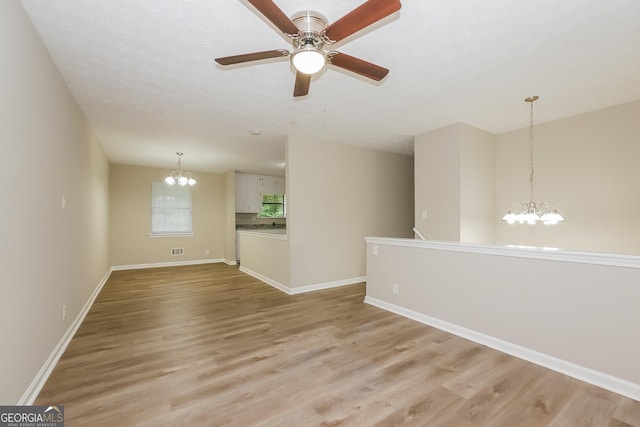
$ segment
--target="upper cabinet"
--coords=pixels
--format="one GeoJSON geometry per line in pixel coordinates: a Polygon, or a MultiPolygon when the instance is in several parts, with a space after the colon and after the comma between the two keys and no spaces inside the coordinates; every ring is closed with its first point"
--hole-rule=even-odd
{"type": "Polygon", "coordinates": [[[278,176],[259,176],[260,182],[261,182],[262,194],[285,194],[285,178],[278,176]]]}
{"type": "Polygon", "coordinates": [[[262,198],[260,193],[261,187],[257,175],[245,174],[236,173],[235,182],[235,190],[236,212],[243,213],[253,213],[261,211],[262,198]]]}
{"type": "Polygon", "coordinates": [[[285,178],[280,176],[260,175],[252,174],[236,173],[235,178],[235,187],[236,213],[256,213],[260,212],[262,205],[262,194],[285,194],[285,178]]]}

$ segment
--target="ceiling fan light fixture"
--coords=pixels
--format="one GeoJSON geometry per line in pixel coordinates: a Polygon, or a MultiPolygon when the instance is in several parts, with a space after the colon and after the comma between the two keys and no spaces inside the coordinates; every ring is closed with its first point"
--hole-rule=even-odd
{"type": "Polygon", "coordinates": [[[311,44],[307,44],[294,52],[291,56],[291,62],[296,70],[304,74],[312,75],[323,69],[326,63],[326,57],[324,52],[311,44]]]}

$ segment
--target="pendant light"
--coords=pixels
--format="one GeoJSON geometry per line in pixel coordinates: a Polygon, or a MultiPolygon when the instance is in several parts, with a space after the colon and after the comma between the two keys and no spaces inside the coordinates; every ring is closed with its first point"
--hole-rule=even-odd
{"type": "Polygon", "coordinates": [[[530,142],[529,146],[530,164],[530,173],[529,177],[530,189],[530,202],[518,202],[513,204],[508,212],[501,219],[509,224],[513,224],[517,223],[522,224],[526,223],[532,225],[539,223],[546,225],[553,225],[565,220],[558,212],[552,202],[545,201],[537,205],[534,200],[534,153],[533,130],[533,103],[540,97],[536,96],[525,98],[525,102],[530,103],[530,142]]]}
{"type": "Polygon", "coordinates": [[[170,185],[178,184],[183,186],[188,185],[192,186],[196,184],[196,180],[195,180],[190,173],[182,171],[181,166],[181,156],[184,154],[181,152],[177,152],[178,158],[178,166],[176,170],[170,172],[168,176],[165,178],[164,182],[170,185]]]}

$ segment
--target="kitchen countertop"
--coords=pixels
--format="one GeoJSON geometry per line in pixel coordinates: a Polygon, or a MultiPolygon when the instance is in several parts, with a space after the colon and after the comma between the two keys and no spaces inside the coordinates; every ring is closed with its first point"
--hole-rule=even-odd
{"type": "Polygon", "coordinates": [[[252,231],[275,230],[286,230],[286,224],[274,224],[276,225],[270,224],[239,224],[235,226],[237,231],[252,231]]]}

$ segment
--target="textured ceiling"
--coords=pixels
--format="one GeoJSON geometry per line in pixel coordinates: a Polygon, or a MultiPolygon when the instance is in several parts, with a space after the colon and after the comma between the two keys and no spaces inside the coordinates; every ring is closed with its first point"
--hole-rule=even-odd
{"type": "MultiPolygon", "coordinates": [[[[312,135],[333,141],[410,154],[413,150],[413,136],[460,121],[497,134],[526,126],[529,116],[525,96],[540,95],[534,115],[538,123],[640,99],[640,0],[484,0],[402,0],[402,10],[331,47],[390,69],[390,75],[378,84],[330,66],[313,79],[308,97],[293,99],[294,72],[286,58],[224,68],[216,64],[212,58],[271,49],[290,49],[290,43],[245,0],[23,0],[23,5],[112,162],[172,168],[176,161],[175,151],[184,151],[183,166],[186,170],[221,172],[233,169],[252,172],[282,173],[286,134],[312,135]],[[260,137],[250,134],[255,129],[262,131],[260,137]]],[[[274,0],[289,17],[300,10],[317,10],[333,22],[361,4],[363,0],[274,0]]]]}

